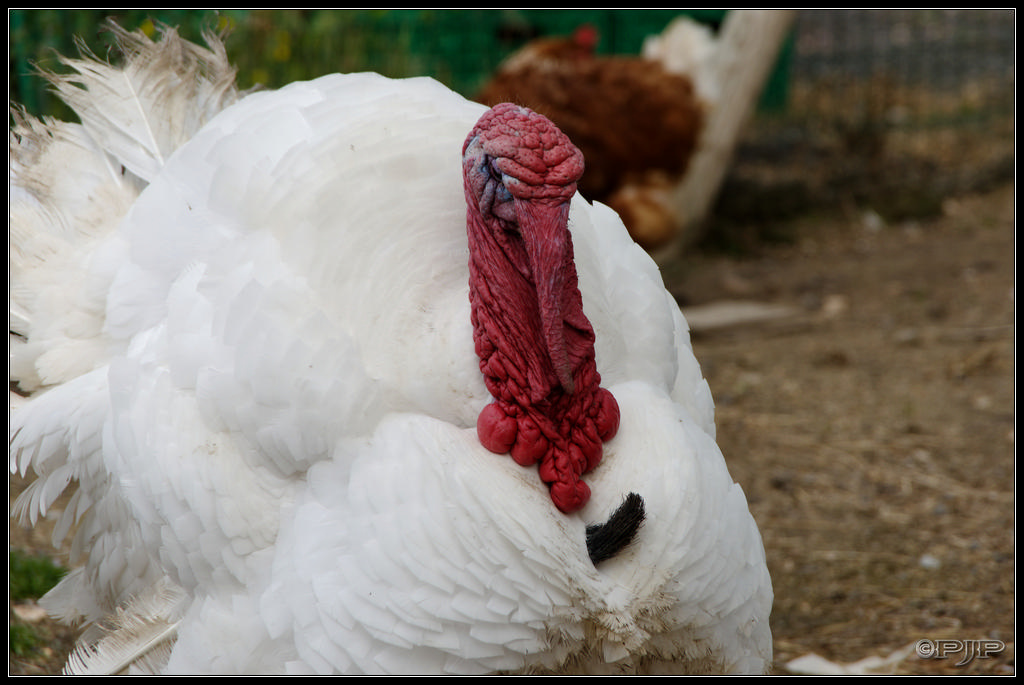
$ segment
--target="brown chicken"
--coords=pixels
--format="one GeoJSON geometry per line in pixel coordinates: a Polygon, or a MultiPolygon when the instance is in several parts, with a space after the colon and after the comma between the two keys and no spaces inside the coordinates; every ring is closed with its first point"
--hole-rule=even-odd
{"type": "Polygon", "coordinates": [[[707,107],[698,96],[690,76],[668,72],[659,62],[638,57],[596,56],[597,32],[591,26],[583,26],[567,37],[534,40],[505,60],[475,99],[488,105],[509,101],[529,107],[551,118],[583,152],[587,168],[578,186],[585,198],[606,203],[619,213],[634,239],[649,250],[667,242],[676,230],[674,214],[668,200],[672,186],[684,175],[706,119],[707,107]]]}

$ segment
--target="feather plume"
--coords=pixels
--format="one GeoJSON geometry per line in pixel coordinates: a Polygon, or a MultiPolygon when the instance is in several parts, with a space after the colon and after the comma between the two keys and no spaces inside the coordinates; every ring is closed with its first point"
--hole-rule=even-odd
{"type": "Polygon", "coordinates": [[[146,181],[151,181],[170,155],[214,115],[238,99],[234,69],[229,62],[222,41],[212,34],[206,33],[207,48],[182,40],[174,28],[164,27],[160,39],[154,43],[141,31],[129,32],[111,22],[110,27],[125,58],[124,66],[114,66],[101,61],[80,43],[81,59],[61,58],[61,62],[75,71],[67,75],[44,74],[59,95],[76,113],[91,136],[129,171],[146,181]]]}
{"type": "Polygon", "coordinates": [[[62,74],[41,72],[59,96],[76,112],[82,124],[37,119],[16,106],[9,109],[13,124],[9,138],[10,215],[11,219],[9,325],[11,333],[11,377],[24,392],[68,380],[97,366],[105,352],[95,333],[103,327],[106,283],[91,281],[85,267],[93,245],[113,230],[143,189],[157,176],[168,158],[214,116],[240,98],[222,40],[214,34],[205,34],[207,48],[184,41],[173,28],[162,27],[160,37],[154,42],[141,31],[129,32],[111,22],[109,27],[124,58],[119,65],[103,62],[79,42],[80,59],[60,58],[71,72],[62,74]]]}
{"type": "Polygon", "coordinates": [[[184,591],[169,581],[164,580],[157,583],[148,594],[137,597],[121,608],[109,620],[95,626],[84,636],[68,659],[64,672],[69,675],[113,675],[121,673],[132,667],[148,671],[165,662],[175,638],[178,622],[176,615],[180,603],[185,597],[184,591]]]}

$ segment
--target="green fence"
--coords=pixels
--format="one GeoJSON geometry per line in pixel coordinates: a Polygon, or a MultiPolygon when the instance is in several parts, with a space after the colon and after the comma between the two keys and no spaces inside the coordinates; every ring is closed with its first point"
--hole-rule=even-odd
{"type": "MultiPolygon", "coordinates": [[[[879,187],[891,196],[903,198],[925,189],[936,207],[941,196],[1013,176],[1015,140],[1015,10],[801,10],[762,98],[761,115],[746,133],[730,173],[745,182],[748,175],[762,185],[767,168],[774,183],[764,193],[774,198],[789,197],[793,184],[806,189],[797,194],[831,207],[840,195],[870,199],[879,187]]],[[[231,29],[226,48],[243,90],[258,83],[271,88],[333,72],[376,71],[392,77],[430,75],[470,98],[503,58],[536,36],[567,35],[584,22],[596,27],[601,37],[599,53],[637,55],[645,37],[659,33],[681,13],[715,27],[727,14],[716,10],[419,10],[9,10],[9,79],[11,100],[25,105],[30,112],[70,117],[33,72],[32,64],[57,69],[56,54],[76,55],[75,35],[101,57],[111,52],[110,35],[102,30],[108,14],[129,30],[140,28],[155,35],[157,23],[177,26],[186,38],[200,42],[203,29],[231,29]]]]}
{"type": "MultiPolygon", "coordinates": [[[[56,106],[40,80],[32,75],[32,64],[56,68],[55,53],[74,55],[77,51],[73,36],[78,36],[98,55],[108,55],[111,38],[101,30],[107,16],[115,17],[124,28],[152,31],[157,23],[177,26],[184,37],[200,41],[202,29],[231,29],[227,45],[230,58],[239,70],[239,84],[244,88],[257,83],[272,87],[333,72],[372,70],[393,77],[429,75],[470,97],[505,56],[533,38],[546,35],[567,35],[584,22],[596,26],[602,38],[597,50],[603,54],[638,54],[645,37],[661,32],[680,10],[419,10],[221,10],[10,10],[10,48],[9,71],[12,98],[34,112],[52,112],[56,106]]],[[[696,10],[685,13],[712,26],[720,23],[726,12],[719,10],[696,10]]],[[[786,79],[779,77],[771,90],[780,102],[786,79]]]]}

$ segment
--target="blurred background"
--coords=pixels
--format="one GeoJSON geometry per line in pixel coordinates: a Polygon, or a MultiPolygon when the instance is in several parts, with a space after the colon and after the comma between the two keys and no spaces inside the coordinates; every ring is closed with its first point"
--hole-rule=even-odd
{"type": "MultiPolygon", "coordinates": [[[[140,28],[155,36],[157,24],[175,25],[186,39],[202,42],[202,30],[229,31],[228,54],[238,69],[241,89],[258,83],[271,88],[333,72],[374,71],[393,78],[429,75],[468,97],[481,87],[503,58],[529,41],[545,35],[565,35],[586,22],[598,28],[602,38],[596,50],[602,54],[639,54],[644,37],[660,32],[681,11],[675,10],[418,10],[10,10],[10,70],[12,99],[26,104],[33,111],[46,111],[57,105],[31,74],[31,62],[46,67],[57,67],[53,52],[75,55],[77,35],[97,54],[105,55],[113,42],[101,28],[107,17],[113,17],[126,29],[140,28]]],[[[719,25],[726,12],[718,10],[698,10],[683,13],[714,26],[719,25]]]]}
{"type": "MultiPolygon", "coordinates": [[[[763,89],[755,119],[745,130],[710,217],[713,229],[703,235],[717,241],[757,240],[779,220],[839,203],[869,205],[887,221],[934,215],[947,195],[976,191],[1013,177],[1015,25],[1014,10],[823,10],[798,12],[763,89]]],[[[77,36],[94,54],[116,58],[103,22],[113,16],[123,27],[156,35],[158,24],[176,26],[187,39],[201,41],[202,30],[226,31],[228,55],[238,69],[239,87],[275,87],[327,73],[370,70],[394,77],[429,75],[471,98],[494,73],[503,59],[529,42],[545,36],[564,36],[585,23],[598,29],[598,55],[638,55],[646,38],[662,32],[674,18],[683,13],[717,31],[727,13],[723,10],[429,10],[9,10],[9,79],[11,100],[38,114],[69,115],[34,74],[34,67],[60,70],[56,54],[75,55],[77,36]]]]}

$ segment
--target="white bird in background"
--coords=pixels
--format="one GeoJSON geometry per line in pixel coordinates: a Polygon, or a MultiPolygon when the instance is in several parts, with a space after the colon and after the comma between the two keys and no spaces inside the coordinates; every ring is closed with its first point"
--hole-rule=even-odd
{"type": "Polygon", "coordinates": [[[522,108],[475,105],[428,78],[390,80],[374,74],[333,75],[270,92],[239,94],[220,42],[200,49],[167,30],[158,42],[117,30],[129,58],[122,69],[82,59],[72,75],[52,78],[83,124],[38,121],[18,112],[11,140],[11,371],[28,399],[12,412],[10,471],[37,475],[14,509],[31,522],[54,509],[57,540],[68,534],[75,568],[43,601],[53,615],[88,626],[68,670],[210,673],[764,672],[770,664],[772,591],[759,532],[716,444],[712,399],[690,347],[686,324],[647,254],[632,242],[615,213],[574,193],[583,158],[550,122],[522,108]],[[62,510],[53,505],[64,491],[74,491],[62,510]]]}

